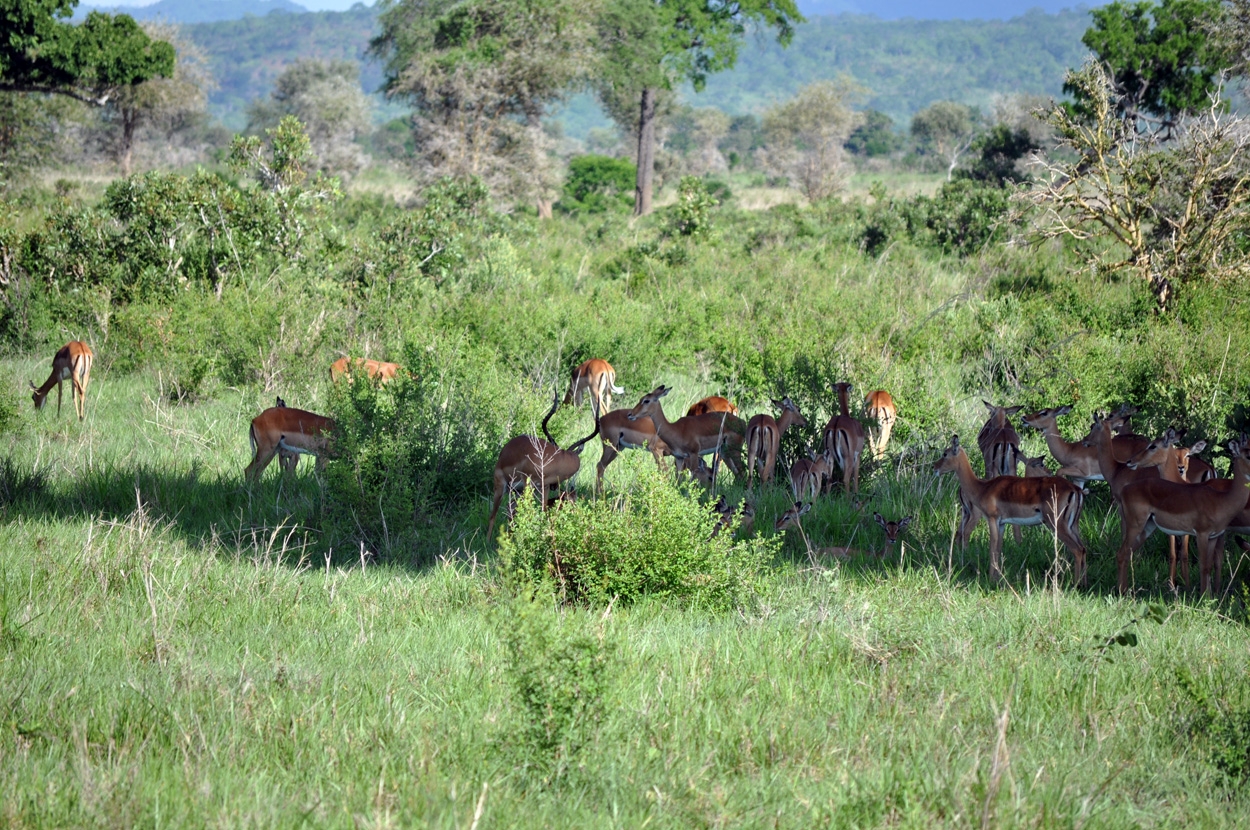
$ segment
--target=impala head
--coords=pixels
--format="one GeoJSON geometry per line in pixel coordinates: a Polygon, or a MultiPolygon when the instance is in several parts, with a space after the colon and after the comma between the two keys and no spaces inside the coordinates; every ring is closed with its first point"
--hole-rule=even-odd
{"type": "Polygon", "coordinates": [[[1025,477],[1050,477],[1052,473],[1045,463],[1045,456],[1040,456],[1032,457],[1020,456],[1019,459],[1025,466],[1025,477]]]}
{"type": "Polygon", "coordinates": [[[775,524],[775,530],[779,532],[783,531],[793,526],[798,526],[800,518],[811,510],[812,506],[812,502],[796,502],[794,506],[785,511],[775,524]]]}
{"type": "Polygon", "coordinates": [[[1110,440],[1114,424],[1112,417],[1102,412],[1094,412],[1089,434],[1081,442],[1084,447],[1100,447],[1105,440],[1110,440]]]}
{"type": "Polygon", "coordinates": [[[1117,412],[1105,418],[1109,423],[1111,430],[1114,434],[1123,434],[1127,432],[1131,429],[1131,418],[1138,413],[1138,408],[1125,403],[1117,412]]]}
{"type": "Polygon", "coordinates": [[[1043,431],[1056,428],[1056,418],[1072,413],[1073,406],[1065,405],[1061,407],[1042,409],[1035,413],[1023,415],[1022,420],[1025,426],[1043,431]]]}
{"type": "Polygon", "coordinates": [[[806,419],[802,416],[797,407],[787,395],[781,401],[773,400],[771,401],[773,405],[784,413],[789,411],[793,416],[793,423],[797,426],[802,427],[807,425],[806,419]]]}
{"type": "MultiPolygon", "coordinates": [[[[1230,456],[1233,460],[1232,476],[1237,479],[1237,465],[1236,463],[1238,459],[1250,459],[1250,436],[1243,432],[1237,439],[1233,439],[1228,442],[1227,447],[1230,456]]],[[[1250,483],[1250,473],[1242,477],[1243,483],[1250,483]]]]}
{"type": "Polygon", "coordinates": [[[873,516],[877,524],[881,526],[885,533],[886,539],[886,544],[881,556],[896,542],[900,534],[905,530],[912,520],[912,516],[907,516],[896,522],[886,520],[880,513],[874,512],[873,516]]]}
{"type": "Polygon", "coordinates": [[[1009,417],[1016,414],[1023,408],[1022,406],[1004,407],[1000,407],[983,400],[983,404],[986,406],[990,413],[990,419],[994,424],[994,426],[1001,428],[1009,425],[1009,417]]]}
{"type": "Polygon", "coordinates": [[[934,468],[937,473],[950,472],[956,470],[959,457],[964,454],[964,450],[960,445],[958,434],[952,436],[952,442],[935,463],[934,468]]]}
{"type": "Polygon", "coordinates": [[[660,400],[671,392],[671,388],[661,385],[641,398],[637,406],[632,409],[627,416],[628,420],[633,421],[645,416],[649,416],[660,407],[660,400]]]}
{"type": "Polygon", "coordinates": [[[1206,441],[1199,441],[1187,448],[1182,447],[1178,450],[1177,459],[1177,471],[1179,476],[1183,481],[1187,478],[1190,465],[1191,457],[1201,452],[1206,448],[1206,441]]]}
{"type": "Polygon", "coordinates": [[[41,410],[46,399],[46,393],[41,392],[39,388],[32,382],[28,381],[32,390],[32,400],[36,409],[37,410],[41,410]]]}
{"type": "Polygon", "coordinates": [[[690,471],[694,479],[704,486],[710,488],[713,482],[713,472],[701,456],[697,456],[693,467],[687,467],[690,471]]]}
{"type": "Polygon", "coordinates": [[[277,396],[275,406],[277,408],[286,408],[287,404],[280,396],[277,396]]]}
{"type": "Polygon", "coordinates": [[[1161,465],[1167,462],[1173,448],[1179,439],[1175,429],[1169,428],[1162,436],[1150,442],[1143,450],[1132,457],[1126,462],[1126,466],[1132,469],[1146,468],[1161,465]]]}

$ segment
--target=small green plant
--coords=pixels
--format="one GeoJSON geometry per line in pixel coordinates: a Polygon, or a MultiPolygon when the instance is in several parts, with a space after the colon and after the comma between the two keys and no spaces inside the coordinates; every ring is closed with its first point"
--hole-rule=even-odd
{"type": "Polygon", "coordinates": [[[547,785],[562,777],[581,749],[593,739],[595,731],[605,714],[604,696],[609,684],[612,650],[605,637],[604,617],[594,626],[577,612],[559,612],[531,592],[523,592],[502,608],[496,619],[507,650],[508,667],[514,700],[521,722],[514,747],[521,752],[520,765],[533,768],[547,785]]]}
{"type": "Polygon", "coordinates": [[[1202,756],[1235,786],[1244,785],[1250,778],[1250,697],[1247,693],[1247,678],[1243,676],[1219,682],[1216,689],[1206,687],[1184,666],[1177,670],[1178,684],[1185,697],[1185,712],[1181,730],[1186,744],[1196,748],[1202,756]]]}
{"type": "Polygon", "coordinates": [[[712,228],[711,211],[718,203],[709,192],[707,186],[701,178],[693,176],[685,176],[679,181],[675,229],[681,236],[696,237],[705,236],[712,228]]]}
{"type": "Polygon", "coordinates": [[[694,495],[653,470],[642,475],[633,490],[612,500],[582,501],[543,511],[532,494],[521,497],[511,530],[500,539],[501,564],[509,576],[525,583],[546,583],[569,601],[603,605],[610,601],[631,602],[647,596],[672,598],[692,606],[724,609],[746,604],[754,594],[759,573],[778,548],[779,538],[734,540],[732,532],[715,533],[719,517],[694,495]]]}

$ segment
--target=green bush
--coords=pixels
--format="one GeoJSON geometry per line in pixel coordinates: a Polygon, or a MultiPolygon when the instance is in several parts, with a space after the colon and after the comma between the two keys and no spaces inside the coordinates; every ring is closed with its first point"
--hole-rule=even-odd
{"type": "Polygon", "coordinates": [[[520,498],[513,524],[500,540],[501,563],[505,573],[524,582],[540,582],[551,585],[568,601],[601,605],[613,600],[629,603],[647,596],[673,599],[692,606],[721,609],[739,606],[753,598],[760,570],[777,550],[778,540],[759,538],[737,541],[729,531],[713,535],[720,517],[691,493],[673,484],[671,478],[650,470],[642,475],[632,490],[612,500],[586,500],[543,511],[532,496],[520,498]]]}
{"type": "Polygon", "coordinates": [[[636,166],[628,160],[599,155],[589,154],[571,158],[564,188],[564,194],[559,203],[563,210],[576,213],[598,213],[627,209],[632,205],[636,176],[636,166]]]}
{"type": "Polygon", "coordinates": [[[675,222],[675,230],[682,236],[695,237],[706,236],[712,228],[711,211],[718,203],[711,195],[703,180],[695,176],[683,176],[679,183],[675,222]]]}

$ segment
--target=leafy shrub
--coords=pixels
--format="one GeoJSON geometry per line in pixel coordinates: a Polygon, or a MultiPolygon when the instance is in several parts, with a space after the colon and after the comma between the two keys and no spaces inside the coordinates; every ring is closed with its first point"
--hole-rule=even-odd
{"type": "Polygon", "coordinates": [[[328,464],[326,527],[337,543],[361,543],[388,556],[421,553],[423,529],[443,511],[461,507],[491,489],[493,467],[500,447],[513,435],[515,423],[536,424],[541,403],[503,375],[493,350],[474,346],[455,336],[424,346],[409,344],[400,361],[407,370],[385,386],[363,380],[335,385],[330,407],[337,424],[335,458],[328,464]]]}
{"type": "Polygon", "coordinates": [[[582,501],[543,511],[531,495],[520,499],[512,527],[500,540],[500,556],[504,571],[519,580],[552,584],[570,601],[597,604],[610,601],[631,602],[647,596],[675,599],[693,606],[723,609],[743,604],[752,597],[760,570],[777,549],[778,540],[757,538],[735,542],[732,532],[713,535],[719,517],[695,496],[673,484],[669,477],[650,471],[642,476],[632,491],[615,499],[582,501]]]}
{"type": "Polygon", "coordinates": [[[1186,745],[1193,747],[1234,786],[1241,786],[1250,780],[1250,695],[1246,694],[1245,678],[1226,679],[1218,690],[1206,688],[1196,680],[1188,670],[1182,668],[1178,673],[1178,684],[1185,697],[1187,715],[1181,723],[1186,745]]]}
{"type": "Polygon", "coordinates": [[[995,185],[989,185],[969,179],[958,179],[943,184],[936,196],[931,200],[926,223],[938,247],[947,253],[972,254],[1004,236],[1002,228],[1009,209],[1009,192],[995,185]]]}
{"type": "Polygon", "coordinates": [[[705,236],[711,229],[711,211],[718,203],[711,195],[702,179],[695,176],[683,176],[679,183],[676,210],[675,229],[682,236],[694,237],[705,236]]]}
{"type": "Polygon", "coordinates": [[[582,617],[572,613],[559,613],[527,593],[502,606],[498,626],[508,654],[508,668],[515,701],[523,723],[517,733],[519,748],[527,752],[520,765],[533,765],[547,784],[562,776],[579,751],[593,736],[594,729],[605,715],[604,696],[609,683],[611,648],[605,640],[602,620],[597,628],[591,628],[582,617]]]}
{"type": "Polygon", "coordinates": [[[626,209],[632,204],[636,177],[636,166],[627,160],[606,156],[589,154],[575,157],[570,160],[563,196],[558,205],[568,212],[598,213],[626,209]]]}

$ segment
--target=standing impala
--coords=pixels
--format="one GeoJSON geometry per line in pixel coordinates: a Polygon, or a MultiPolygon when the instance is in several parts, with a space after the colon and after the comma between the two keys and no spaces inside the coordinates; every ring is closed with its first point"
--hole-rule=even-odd
{"type": "Polygon", "coordinates": [[[94,353],[86,343],[79,341],[71,341],[59,349],[54,356],[51,375],[42,386],[36,387],[31,381],[32,397],[36,410],[41,410],[52,387],[56,387],[58,395],[57,413],[59,418],[62,401],[62,382],[68,379],[71,383],[72,399],[80,421],[85,418],[85,399],[94,353]]]}
{"type": "Polygon", "coordinates": [[[843,481],[844,493],[859,493],[859,477],[861,458],[865,444],[865,435],[863,427],[849,412],[849,393],[853,388],[851,383],[839,382],[832,386],[839,400],[840,414],[833,417],[825,427],[823,444],[825,453],[832,457],[843,471],[843,481]]]}
{"type": "MultiPolygon", "coordinates": [[[[1156,468],[1160,478],[1177,483],[1189,483],[1188,474],[1197,453],[1202,451],[1206,445],[1205,441],[1200,441],[1189,447],[1176,446],[1179,437],[1174,429],[1169,428],[1163,436],[1153,441],[1144,449],[1132,457],[1125,466],[1131,470],[1142,470],[1148,468],[1156,468]]],[[[1177,547],[1177,537],[1169,534],[1169,586],[1176,588],[1177,547]]],[[[1182,581],[1189,586],[1189,535],[1183,535],[1181,541],[1182,581]]],[[[1207,480],[1215,476],[1201,476],[1195,483],[1207,480]]]]}
{"type": "Polygon", "coordinates": [[[751,477],[757,472],[756,468],[757,462],[762,469],[759,476],[762,483],[772,482],[779,453],[781,436],[791,425],[806,426],[808,423],[788,396],[779,401],[773,400],[772,404],[781,410],[781,416],[777,420],[768,414],[762,413],[752,417],[746,428],[747,460],[747,484],[749,488],[751,477]]]}
{"type": "Polygon", "coordinates": [[[684,417],[675,422],[669,422],[664,413],[660,401],[673,390],[662,385],[641,398],[639,404],[630,411],[628,419],[634,422],[645,417],[651,419],[659,436],[668,446],[674,457],[684,466],[692,466],[696,456],[712,454],[720,449],[725,461],[739,479],[743,477],[741,449],[747,425],[741,419],[728,413],[714,413],[684,417]]]}
{"type": "Polygon", "coordinates": [[[865,399],[865,417],[875,424],[875,429],[871,426],[868,433],[869,446],[874,459],[879,461],[884,457],[894,423],[897,419],[897,412],[894,401],[890,393],[884,390],[877,390],[869,393],[865,399]]]}
{"type": "MultiPolygon", "coordinates": [[[[1051,453],[1061,467],[1054,475],[1066,477],[1078,482],[1104,480],[1096,452],[1088,438],[1074,442],[1067,442],[1058,431],[1057,418],[1069,414],[1073,408],[1069,404],[1055,408],[1043,409],[1021,418],[1025,426],[1041,431],[1051,453]]],[[[1140,436],[1128,435],[1115,435],[1112,440],[1113,452],[1118,461],[1125,462],[1144,447],[1145,443],[1140,436]]],[[[1128,423],[1129,411],[1125,408],[1112,417],[1111,427],[1122,427],[1128,423]]]]}
{"type": "Polygon", "coordinates": [[[1201,590],[1204,595],[1211,596],[1213,569],[1215,592],[1220,591],[1224,536],[1229,526],[1246,507],[1250,483],[1250,439],[1244,434],[1227,444],[1233,463],[1231,480],[1214,479],[1200,484],[1177,483],[1158,478],[1135,482],[1124,488],[1121,495],[1122,541],[1116,555],[1119,591],[1126,594],[1129,590],[1128,579],[1132,555],[1157,528],[1169,535],[1193,535],[1197,538],[1201,590]]]}
{"type": "Polygon", "coordinates": [[[573,477],[580,470],[580,453],[584,446],[600,432],[600,421],[596,418],[594,432],[566,449],[560,449],[548,430],[548,423],[560,402],[557,390],[550,410],[542,421],[542,430],[547,440],[529,435],[521,435],[510,440],[501,450],[493,472],[494,494],[488,525],[487,541],[491,538],[497,514],[505,493],[510,493],[528,482],[535,487],[540,498],[546,502],[549,489],[573,477]]]}
{"type": "Polygon", "coordinates": [[[978,434],[977,442],[983,456],[987,478],[1017,475],[1017,464],[1020,453],[1020,439],[1010,421],[1010,417],[1018,412],[1022,407],[1000,407],[983,400],[990,414],[986,423],[978,434]]]}
{"type": "Polygon", "coordinates": [[[710,396],[704,398],[692,405],[687,412],[687,416],[701,415],[716,412],[727,412],[734,415],[738,415],[738,408],[732,403],[725,398],[720,396],[710,396]]]}
{"type": "Polygon", "coordinates": [[[566,405],[571,403],[579,407],[585,394],[589,392],[593,416],[597,419],[606,411],[611,410],[611,395],[624,393],[624,389],[615,385],[615,370],[607,361],[600,359],[589,359],[573,369],[569,389],[563,401],[566,405]]]}
{"type": "Polygon", "coordinates": [[[245,470],[245,480],[249,483],[255,482],[271,462],[274,456],[280,454],[280,464],[284,474],[294,471],[299,455],[306,454],[316,456],[318,469],[324,468],[326,450],[335,425],[333,420],[304,410],[282,406],[268,408],[251,421],[249,438],[254,457],[245,470]]]}
{"type": "Polygon", "coordinates": [[[823,489],[825,481],[832,476],[833,468],[833,461],[826,452],[818,456],[809,448],[807,458],[798,459],[791,465],[790,472],[791,487],[796,499],[801,500],[805,497],[811,502],[823,489]]]}
{"type": "Polygon", "coordinates": [[[393,380],[402,367],[396,363],[384,362],[369,359],[341,357],[330,365],[331,382],[337,382],[344,377],[350,378],[353,372],[359,370],[364,371],[368,378],[377,380],[384,383],[393,380]]]}
{"type": "Polygon", "coordinates": [[[1013,475],[996,477],[985,480],[977,478],[956,434],[951,444],[934,465],[936,472],[954,472],[959,482],[961,502],[971,511],[970,519],[961,530],[962,542],[966,545],[967,537],[983,515],[987,519],[990,535],[990,577],[994,582],[1002,578],[1002,530],[1007,525],[1044,525],[1055,533],[1073,555],[1075,564],[1074,577],[1078,585],[1085,582],[1085,547],[1080,537],[1078,523],[1083,503],[1082,491],[1066,479],[1054,477],[1020,478],[1013,475]]]}
{"type": "Polygon", "coordinates": [[[600,420],[600,432],[604,447],[596,471],[596,489],[601,489],[604,474],[608,466],[626,449],[645,449],[651,452],[659,469],[664,470],[663,457],[672,454],[667,445],[660,439],[651,418],[629,419],[630,410],[618,409],[607,413],[600,420]]]}

